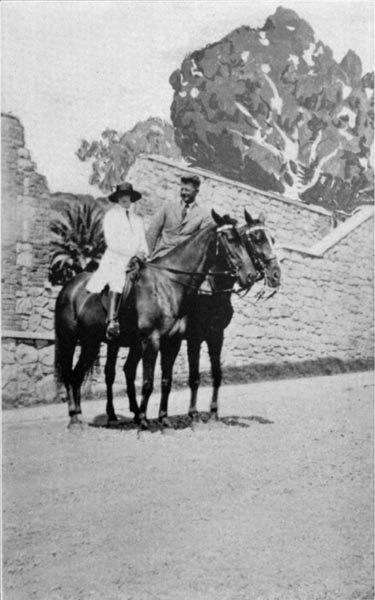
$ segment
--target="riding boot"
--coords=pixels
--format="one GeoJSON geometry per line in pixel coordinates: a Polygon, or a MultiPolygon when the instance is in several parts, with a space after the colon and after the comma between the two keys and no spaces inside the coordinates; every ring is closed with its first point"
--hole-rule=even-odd
{"type": "Polygon", "coordinates": [[[120,333],[120,328],[118,320],[118,312],[122,294],[117,292],[109,291],[109,304],[108,311],[106,336],[108,340],[111,340],[118,337],[120,333]]]}

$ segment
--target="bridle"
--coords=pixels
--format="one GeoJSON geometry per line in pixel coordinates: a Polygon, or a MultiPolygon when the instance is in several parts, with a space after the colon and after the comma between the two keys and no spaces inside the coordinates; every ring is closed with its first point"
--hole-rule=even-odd
{"type": "Polygon", "coordinates": [[[275,289],[265,298],[267,283],[268,285],[268,278],[267,269],[271,262],[277,259],[276,255],[272,252],[271,256],[267,257],[260,255],[252,238],[252,234],[257,231],[261,231],[263,232],[270,247],[273,251],[273,243],[268,230],[264,225],[257,225],[247,226],[245,231],[242,235],[250,249],[251,259],[256,270],[259,274],[257,281],[264,280],[265,287],[258,292],[256,296],[256,303],[261,299],[268,300],[277,293],[277,289],[275,289]]]}
{"type": "Polygon", "coordinates": [[[246,227],[246,231],[241,235],[244,237],[250,248],[251,258],[255,268],[258,272],[259,276],[258,280],[265,278],[265,283],[267,283],[267,269],[270,263],[277,258],[274,253],[269,257],[261,256],[259,252],[257,251],[256,246],[252,238],[252,234],[257,231],[262,231],[264,234],[270,246],[273,250],[273,244],[268,229],[263,225],[254,225],[246,227]]]}
{"type": "MultiPolygon", "coordinates": [[[[221,225],[216,228],[216,233],[215,256],[217,257],[220,252],[220,247],[223,251],[226,259],[230,266],[229,270],[215,271],[206,271],[201,272],[181,270],[166,266],[156,265],[151,262],[144,263],[144,267],[153,269],[166,271],[173,274],[195,276],[200,275],[205,277],[212,276],[226,276],[234,279],[238,279],[238,273],[240,269],[239,261],[234,256],[230,249],[230,245],[226,243],[225,236],[222,235],[224,231],[232,229],[237,232],[239,241],[241,241],[241,237],[234,224],[228,224],[221,225]]],[[[174,279],[173,281],[191,289],[200,290],[200,287],[195,286],[174,279]]],[[[232,291],[232,288],[231,288],[225,291],[232,291]]],[[[222,289],[220,293],[225,292],[222,289]]]]}

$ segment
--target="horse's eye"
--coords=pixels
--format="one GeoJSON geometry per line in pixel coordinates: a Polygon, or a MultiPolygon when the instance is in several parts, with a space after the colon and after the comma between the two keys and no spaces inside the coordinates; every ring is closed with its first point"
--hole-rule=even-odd
{"type": "Polygon", "coordinates": [[[273,245],[275,244],[275,238],[271,236],[271,240],[273,245]]]}

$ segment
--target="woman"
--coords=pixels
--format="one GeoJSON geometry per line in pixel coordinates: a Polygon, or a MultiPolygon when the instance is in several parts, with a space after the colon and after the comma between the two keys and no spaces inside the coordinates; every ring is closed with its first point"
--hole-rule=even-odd
{"type": "Polygon", "coordinates": [[[90,279],[86,287],[89,292],[100,293],[105,286],[109,285],[109,303],[107,323],[107,340],[119,336],[120,330],[117,318],[119,306],[125,284],[127,267],[131,258],[135,256],[145,259],[148,254],[148,248],[146,240],[143,219],[134,213],[132,204],[142,197],[140,193],[134,190],[130,183],[124,182],[116,187],[115,191],[107,198],[114,204],[106,213],[103,220],[104,235],[107,248],[96,271],[90,279]]]}

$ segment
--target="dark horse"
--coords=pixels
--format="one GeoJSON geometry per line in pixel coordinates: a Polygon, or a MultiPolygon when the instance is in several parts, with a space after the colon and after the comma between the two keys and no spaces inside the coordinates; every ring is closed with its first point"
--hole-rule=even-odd
{"type": "MultiPolygon", "coordinates": [[[[222,269],[224,264],[226,274],[230,274],[243,289],[251,284],[255,276],[255,270],[233,221],[212,211],[214,223],[199,231],[163,257],[147,262],[141,270],[132,290],[130,301],[120,306],[119,317],[121,334],[118,342],[109,344],[109,360],[116,359],[118,346],[129,346],[129,352],[124,369],[126,377],[130,411],[143,429],[149,427],[146,416],[148,401],[153,389],[155,363],[159,349],[161,354],[162,388],[159,417],[162,424],[168,427],[168,400],[171,387],[173,366],[185,331],[186,316],[190,299],[212,267],[222,269]],[[143,362],[142,400],[139,408],[136,400],[135,385],[136,366],[141,358],[143,362]]],[[[56,301],[55,316],[55,360],[56,374],[66,387],[70,424],[79,423],[78,416],[81,412],[80,390],[85,376],[92,367],[99,352],[101,342],[105,341],[106,314],[100,294],[91,294],[85,289],[90,273],[84,273],[77,276],[62,289],[56,301]],[[78,361],[73,370],[73,356],[78,342],[82,345],[78,361]]]]}
{"type": "MultiPolygon", "coordinates": [[[[213,386],[210,408],[210,415],[217,418],[218,406],[218,396],[222,378],[221,355],[224,339],[224,330],[230,323],[234,312],[231,301],[232,291],[232,284],[224,274],[213,275],[209,277],[212,290],[211,293],[198,292],[196,296],[192,299],[191,308],[188,314],[186,336],[189,367],[189,384],[191,392],[189,414],[194,420],[198,419],[198,412],[196,407],[198,390],[200,382],[200,372],[199,365],[201,344],[206,341],[210,360],[213,386]]],[[[271,288],[277,288],[280,284],[281,272],[273,247],[274,241],[265,224],[265,217],[261,214],[257,219],[253,219],[245,209],[246,225],[238,229],[244,241],[246,248],[258,274],[257,281],[264,280],[265,284],[271,288]]]]}
{"type": "MultiPolygon", "coordinates": [[[[208,278],[211,291],[200,290],[190,296],[187,314],[186,334],[189,368],[189,384],[191,391],[189,414],[195,421],[198,417],[198,412],[196,407],[198,390],[200,382],[200,374],[199,365],[201,344],[206,341],[210,359],[213,388],[210,410],[211,416],[217,416],[218,406],[218,395],[222,380],[221,357],[224,338],[224,331],[231,321],[233,314],[231,299],[234,281],[230,274],[222,272],[223,266],[216,264],[211,269],[212,274],[208,278]]],[[[246,225],[242,226],[239,230],[247,251],[256,269],[256,276],[252,282],[263,280],[268,287],[276,289],[280,284],[280,268],[273,247],[274,241],[265,225],[264,215],[259,215],[258,219],[253,219],[245,209],[246,225]]],[[[110,344],[108,350],[105,372],[107,395],[107,405],[106,410],[109,421],[116,421],[116,416],[113,405],[113,394],[112,387],[114,382],[116,361],[119,345],[110,344]]],[[[181,335],[177,341],[179,349],[182,339],[181,335]]],[[[126,362],[124,368],[127,381],[127,364],[126,362]]]]}

